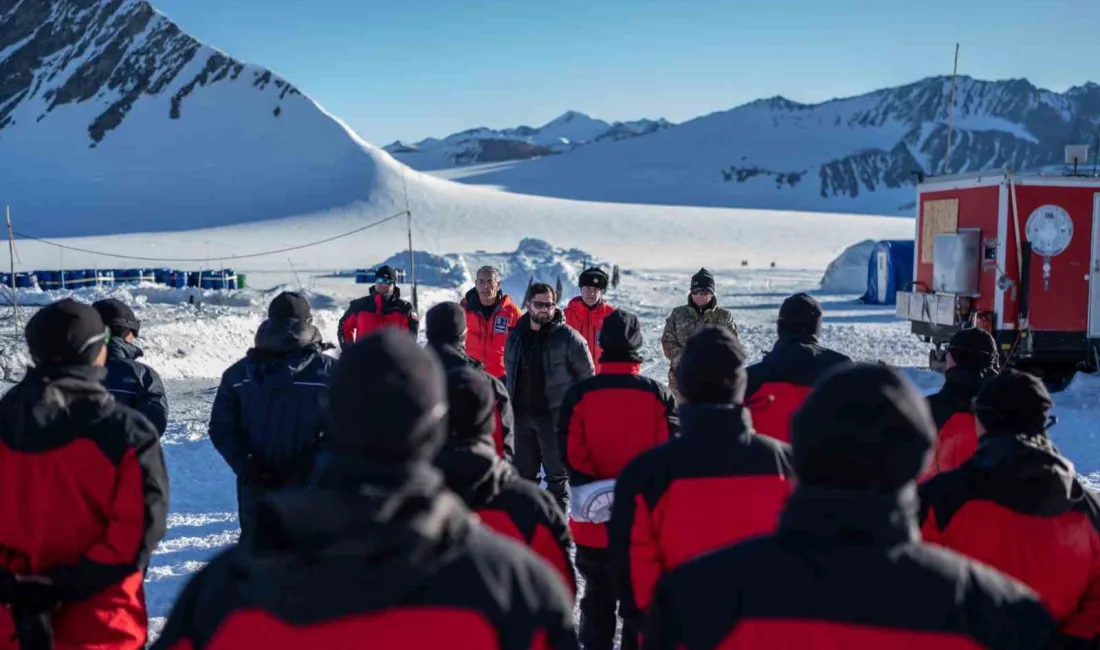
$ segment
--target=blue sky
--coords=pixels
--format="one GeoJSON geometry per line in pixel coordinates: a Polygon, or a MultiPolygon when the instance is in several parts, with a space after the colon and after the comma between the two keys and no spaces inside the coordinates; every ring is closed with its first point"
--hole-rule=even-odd
{"type": "Polygon", "coordinates": [[[192,34],[238,58],[274,69],[376,144],[438,136],[476,126],[540,125],[571,108],[608,120],[665,117],[677,122],[776,94],[807,103],[860,93],[951,71],[954,42],[961,41],[960,73],[986,79],[1025,78],[1058,92],[1089,80],[1100,81],[1100,2],[1093,0],[663,0],[156,0],[153,4],[192,34]]]}

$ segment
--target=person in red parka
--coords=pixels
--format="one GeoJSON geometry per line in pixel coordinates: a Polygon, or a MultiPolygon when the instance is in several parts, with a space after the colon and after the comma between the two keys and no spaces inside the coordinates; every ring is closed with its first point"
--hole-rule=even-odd
{"type": "MultiPolygon", "coordinates": [[[[573,386],[567,394],[561,408],[559,428],[560,444],[569,476],[571,499],[570,526],[577,544],[575,563],[585,582],[585,591],[580,603],[580,640],[585,650],[612,650],[616,626],[616,598],[608,565],[607,528],[615,479],[626,465],[638,455],[676,435],[679,429],[675,398],[667,387],[654,379],[640,376],[642,333],[637,316],[619,308],[604,320],[601,336],[602,350],[600,369],[597,374],[573,386]]],[[[626,650],[637,647],[636,636],[628,633],[622,636],[621,649],[626,650]]]]}
{"type": "Polygon", "coordinates": [[[1052,423],[1050,394],[1039,378],[1015,369],[1007,369],[982,386],[975,403],[980,438],[976,452],[958,468],[940,474],[920,486],[923,539],[965,554],[1024,582],[1037,591],[1064,635],[1058,648],[1100,648],[1100,498],[1082,484],[1071,461],[1061,456],[1048,438],[1047,429],[1052,423]]]}
{"type": "Polygon", "coordinates": [[[624,468],[616,481],[612,515],[608,531],[610,566],[620,602],[621,615],[633,633],[644,634],[654,586],[662,574],[695,557],[752,536],[774,531],[780,512],[793,487],[789,445],[754,432],[748,410],[742,407],[746,382],[745,352],[733,331],[722,326],[705,326],[688,339],[676,370],[677,384],[685,403],[679,404],[680,435],[639,455],[624,468]]]}
{"type": "Polygon", "coordinates": [[[569,556],[572,540],[566,520],[551,495],[536,484],[521,478],[512,465],[496,456],[492,438],[495,425],[495,392],[491,382],[495,380],[482,371],[468,366],[454,368],[448,371],[449,436],[443,450],[434,463],[443,472],[447,487],[461,498],[486,526],[503,535],[520,541],[553,566],[575,594],[576,588],[575,578],[569,556]]]}
{"type": "Polygon", "coordinates": [[[151,554],[166,532],[168,479],[157,429],[144,415],[115,401],[105,387],[108,330],[95,308],[66,298],[38,311],[26,325],[26,340],[34,367],[0,401],[0,594],[0,648],[31,648],[138,650],[146,646],[148,625],[143,579],[151,554]]]}
{"type": "Polygon", "coordinates": [[[523,313],[512,299],[501,291],[499,270],[491,266],[484,266],[477,271],[475,288],[468,292],[460,304],[466,311],[468,331],[466,349],[468,355],[484,364],[487,372],[497,379],[502,379],[505,375],[505,357],[504,352],[508,333],[523,313]]]}
{"type": "Polygon", "coordinates": [[[577,280],[582,294],[571,299],[564,310],[566,324],[579,332],[586,340],[595,363],[595,373],[600,371],[600,332],[605,319],[616,309],[603,298],[609,283],[608,275],[599,267],[592,267],[582,272],[577,280]]]}
{"type": "Polygon", "coordinates": [[[849,357],[819,345],[818,341],[821,334],[823,312],[818,302],[807,294],[801,293],[790,296],[782,304],[777,322],[778,340],[760,362],[749,367],[746,405],[751,412],[755,430],[783,442],[790,442],[790,420],[818,378],[833,367],[850,361],[849,357]]]}
{"type": "Polygon", "coordinates": [[[782,511],[776,532],[750,539],[687,563],[665,575],[657,585],[645,650],[774,649],[824,650],[977,650],[981,649],[1050,650],[1054,624],[1031,588],[989,567],[942,547],[922,542],[917,522],[916,479],[930,450],[935,429],[924,397],[902,373],[880,365],[856,364],[836,368],[821,379],[795,416],[792,426],[793,461],[799,484],[782,511]]]}
{"type": "Polygon", "coordinates": [[[998,357],[996,343],[989,333],[979,327],[961,330],[953,335],[948,344],[943,388],[928,399],[938,431],[936,443],[926,468],[920,479],[921,483],[938,474],[961,466],[978,448],[977,422],[972,409],[972,402],[985,382],[997,374],[996,364],[998,357]]]}
{"type": "Polygon", "coordinates": [[[400,290],[396,283],[396,274],[391,267],[384,265],[376,269],[374,286],[370,290],[368,296],[353,301],[338,322],[337,336],[341,350],[381,329],[389,327],[407,330],[416,338],[419,328],[419,317],[412,304],[401,298],[400,290]]]}

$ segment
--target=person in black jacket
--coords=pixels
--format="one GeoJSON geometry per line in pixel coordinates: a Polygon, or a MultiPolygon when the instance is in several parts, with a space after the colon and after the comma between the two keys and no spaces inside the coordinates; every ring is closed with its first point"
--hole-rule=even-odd
{"type": "Polygon", "coordinates": [[[447,371],[449,412],[448,424],[449,434],[443,450],[434,462],[443,472],[448,488],[461,497],[468,507],[476,513],[484,524],[502,535],[521,541],[557,569],[566,583],[575,592],[575,578],[569,555],[572,538],[563,513],[559,511],[552,497],[533,483],[521,478],[510,464],[500,459],[494,452],[493,435],[496,407],[491,375],[475,368],[460,366],[447,371]]]}
{"type": "Polygon", "coordinates": [[[516,466],[521,475],[528,480],[537,480],[541,466],[548,490],[554,495],[563,512],[567,512],[568,500],[567,471],[559,444],[557,429],[560,408],[569,388],[594,374],[594,363],[586,341],[580,334],[565,323],[563,314],[557,307],[558,296],[553,288],[544,283],[534,283],[529,288],[526,302],[527,312],[509,332],[505,346],[506,384],[512,402],[516,423],[516,466]]]}
{"type": "Polygon", "coordinates": [[[257,499],[267,490],[304,484],[312,471],[312,461],[323,432],[322,396],[337,360],[322,353],[333,346],[323,343],[320,333],[312,323],[310,306],[306,298],[299,293],[285,292],[275,298],[269,306],[268,317],[257,330],[254,346],[245,357],[225,371],[214,402],[209,427],[210,440],[237,476],[239,516],[242,538],[253,529],[257,499]]]}
{"type": "Polygon", "coordinates": [[[751,411],[754,426],[758,432],[789,443],[791,418],[818,379],[835,366],[850,362],[849,357],[824,347],[819,342],[822,326],[823,312],[818,302],[809,294],[802,293],[789,296],[782,304],[777,321],[778,340],[760,362],[749,367],[745,404],[751,411]]]}
{"type": "Polygon", "coordinates": [[[855,364],[834,369],[819,382],[795,415],[793,425],[793,462],[799,483],[784,509],[776,533],[752,539],[682,565],[658,582],[645,649],[762,648],[1008,648],[1024,650],[1045,648],[1055,632],[1053,622],[1034,591],[1024,584],[954,552],[921,541],[917,520],[916,478],[924,464],[936,432],[924,397],[901,373],[883,366],[855,364]]]}
{"type": "Polygon", "coordinates": [[[26,344],[34,366],[0,401],[0,546],[0,647],[11,648],[15,636],[21,648],[103,648],[139,650],[146,644],[148,624],[143,578],[150,557],[166,531],[169,483],[157,431],[144,415],[115,401],[103,385],[109,331],[93,307],[67,298],[39,310],[26,325],[26,344]]]}
{"type": "Polygon", "coordinates": [[[493,436],[495,447],[498,455],[511,463],[514,458],[514,417],[509,397],[504,384],[486,371],[483,363],[469,356],[466,352],[466,344],[468,329],[468,323],[465,311],[458,302],[443,302],[432,307],[426,314],[425,321],[427,345],[440,359],[447,372],[457,368],[468,367],[484,372],[489,379],[495,394],[495,425],[493,436]]]}
{"type": "Polygon", "coordinates": [[[92,304],[110,331],[111,338],[108,344],[107,375],[105,386],[117,401],[139,411],[153,423],[159,434],[163,435],[167,427],[169,408],[165,387],[158,373],[151,367],[138,361],[145,353],[134,343],[142,324],[129,306],[117,299],[103,299],[92,304]]]}
{"type": "Polygon", "coordinates": [[[406,333],[387,328],[345,349],[331,382],[325,456],[311,489],[291,489],[268,495],[261,504],[256,537],[217,556],[188,584],[173,609],[154,649],[207,648],[334,648],[367,647],[430,650],[453,647],[511,650],[572,650],[578,647],[572,623],[572,600],[559,574],[527,547],[483,528],[459,498],[446,489],[442,475],[431,463],[445,441],[448,414],[445,377],[440,362],[406,333]]]}

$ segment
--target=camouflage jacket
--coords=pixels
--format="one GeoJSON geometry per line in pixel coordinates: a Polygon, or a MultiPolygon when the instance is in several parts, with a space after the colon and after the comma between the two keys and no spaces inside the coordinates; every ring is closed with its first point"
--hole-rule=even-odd
{"type": "Polygon", "coordinates": [[[718,306],[716,298],[709,303],[701,313],[688,299],[689,303],[675,308],[667,318],[661,341],[664,354],[670,363],[670,383],[675,386],[673,375],[686,342],[696,331],[705,325],[727,326],[737,335],[737,330],[731,312],[718,306]]]}

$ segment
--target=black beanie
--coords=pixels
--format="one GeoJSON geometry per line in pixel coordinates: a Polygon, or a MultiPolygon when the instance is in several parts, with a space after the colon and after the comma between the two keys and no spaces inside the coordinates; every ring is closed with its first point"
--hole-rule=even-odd
{"type": "Polygon", "coordinates": [[[996,342],[988,332],[980,328],[970,328],[960,330],[951,337],[947,349],[957,366],[979,370],[993,368],[998,355],[996,342]]]}
{"type": "Polygon", "coordinates": [[[782,334],[808,335],[819,336],[821,331],[823,317],[823,313],[819,303],[811,296],[805,293],[799,293],[786,298],[780,308],[777,323],[777,331],[782,334]]]}
{"type": "Polygon", "coordinates": [[[447,397],[449,406],[448,429],[450,443],[465,443],[484,441],[493,444],[492,436],[496,427],[496,396],[490,378],[485,372],[469,367],[459,367],[447,372],[447,397]]]}
{"type": "Polygon", "coordinates": [[[1037,376],[1012,368],[1007,368],[983,384],[974,402],[975,414],[987,434],[1039,434],[1044,432],[1050,423],[1050,412],[1053,402],[1047,388],[1037,376]]]}
{"type": "Polygon", "coordinates": [[[693,293],[697,291],[707,290],[713,293],[716,287],[715,281],[713,276],[706,268],[701,268],[699,272],[692,276],[690,290],[693,293]]]}
{"type": "Polygon", "coordinates": [[[641,363],[643,359],[639,352],[643,344],[643,339],[639,320],[633,313],[620,309],[616,309],[604,319],[599,334],[599,345],[602,350],[598,363],[613,363],[617,362],[632,363],[641,363]]]}
{"type": "Polygon", "coordinates": [[[583,287],[587,286],[597,288],[601,290],[606,290],[609,284],[609,278],[606,272],[596,266],[583,271],[580,275],[578,281],[578,286],[583,287]]]}
{"type": "Polygon", "coordinates": [[[463,333],[467,331],[467,324],[465,311],[457,302],[442,302],[429,309],[425,317],[426,336],[428,343],[438,345],[450,345],[458,343],[463,333]]]}
{"type": "Polygon", "coordinates": [[[708,325],[702,328],[689,338],[680,357],[676,373],[678,390],[687,402],[694,404],[739,404],[744,400],[747,381],[745,362],[747,355],[735,334],[728,328],[708,325]]]}
{"type": "Polygon", "coordinates": [[[391,267],[387,265],[382,265],[375,270],[375,281],[383,280],[391,282],[396,282],[396,275],[391,267]]]}
{"type": "Polygon", "coordinates": [[[818,381],[792,419],[793,464],[798,479],[802,484],[892,492],[914,480],[922,470],[936,436],[936,428],[926,399],[906,377],[896,370],[881,365],[845,363],[834,368],[818,381]]]}
{"type": "Polygon", "coordinates": [[[439,451],[446,436],[446,378],[441,364],[432,353],[423,349],[408,332],[387,327],[352,345],[343,352],[330,383],[328,396],[329,416],[325,437],[328,447],[337,455],[347,455],[378,463],[405,463],[430,460],[439,451]]]}
{"type": "Polygon", "coordinates": [[[136,337],[140,330],[141,324],[132,309],[121,301],[113,298],[97,301],[91,306],[96,310],[105,326],[110,328],[111,332],[117,336],[124,336],[127,331],[132,331],[136,337]]]}
{"type": "Polygon", "coordinates": [[[307,323],[312,322],[311,308],[309,302],[302,294],[295,292],[283,292],[274,298],[269,306],[268,317],[275,319],[296,319],[307,323]]]}
{"type": "Polygon", "coordinates": [[[40,309],[25,326],[25,335],[31,359],[38,366],[83,366],[92,364],[107,341],[107,328],[97,310],[91,306],[71,299],[63,299],[40,309]]]}

